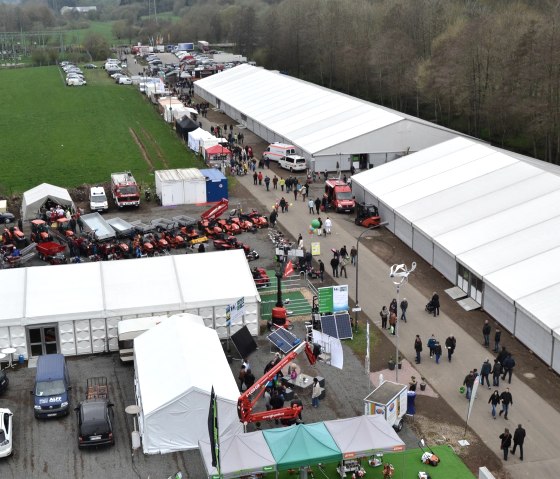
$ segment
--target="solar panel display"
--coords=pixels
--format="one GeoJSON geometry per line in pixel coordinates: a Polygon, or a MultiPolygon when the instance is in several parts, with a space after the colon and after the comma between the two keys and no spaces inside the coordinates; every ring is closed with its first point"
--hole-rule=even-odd
{"type": "Polygon", "coordinates": [[[353,335],[350,317],[349,313],[343,313],[341,314],[336,314],[335,319],[336,327],[339,339],[352,339],[353,335]]]}
{"type": "Polygon", "coordinates": [[[277,347],[281,351],[285,354],[288,353],[302,341],[284,328],[279,328],[267,336],[267,339],[277,347]]]}
{"type": "Polygon", "coordinates": [[[323,333],[333,337],[338,338],[338,335],[336,327],[335,318],[333,315],[325,315],[321,317],[321,330],[323,333]]]}

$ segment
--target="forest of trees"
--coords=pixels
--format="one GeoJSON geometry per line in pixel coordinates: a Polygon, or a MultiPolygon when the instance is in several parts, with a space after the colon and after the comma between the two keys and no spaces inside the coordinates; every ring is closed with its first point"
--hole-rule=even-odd
{"type": "MultiPolygon", "coordinates": [[[[181,19],[175,22],[139,19],[148,12],[146,0],[115,0],[100,7],[100,19],[120,20],[114,25],[121,39],[146,41],[157,32],[168,42],[207,40],[211,42],[234,42],[236,52],[245,54],[261,65],[471,134],[500,146],[560,164],[560,0],[164,0],[158,1],[158,11],[170,10],[181,19]]],[[[0,4],[0,18],[21,21],[21,17],[4,16],[0,4]]],[[[25,12],[28,23],[35,21],[25,12]]],[[[42,11],[48,23],[53,20],[42,11]]],[[[81,5],[96,3],[80,0],[81,5]]]]}

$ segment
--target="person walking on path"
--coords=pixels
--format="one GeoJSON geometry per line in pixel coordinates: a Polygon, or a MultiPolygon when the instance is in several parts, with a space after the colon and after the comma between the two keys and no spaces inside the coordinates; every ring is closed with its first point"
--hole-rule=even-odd
{"type": "Polygon", "coordinates": [[[491,327],[489,323],[489,320],[485,320],[485,322],[482,330],[484,341],[484,345],[487,349],[488,348],[490,344],[490,339],[491,327]]]}
{"type": "Polygon", "coordinates": [[[437,364],[439,364],[439,361],[442,354],[442,348],[440,343],[439,342],[437,340],[434,348],[434,352],[436,363],[437,364]]]}
{"type": "Polygon", "coordinates": [[[488,388],[489,390],[491,387],[489,380],[489,374],[491,373],[492,367],[492,366],[488,357],[484,362],[481,367],[480,376],[481,377],[480,384],[482,386],[484,386],[485,380],[488,388]]]}
{"type": "Polygon", "coordinates": [[[421,360],[421,358],[420,354],[422,351],[422,343],[421,339],[419,335],[416,335],[415,341],[414,343],[414,347],[416,354],[416,358],[415,360],[416,364],[420,364],[421,360]]]}
{"type": "Polygon", "coordinates": [[[509,449],[511,445],[512,440],[512,436],[508,428],[505,428],[504,433],[502,433],[499,437],[500,440],[501,438],[501,448],[503,451],[503,455],[504,461],[507,461],[509,449]]]}
{"type": "Polygon", "coordinates": [[[397,315],[397,300],[394,298],[393,298],[389,306],[389,309],[390,313],[395,313],[393,314],[397,315]]]}
{"type": "Polygon", "coordinates": [[[318,223],[319,221],[319,227],[318,225],[317,232],[320,237],[322,235],[323,223],[323,222],[320,216],[317,219],[318,223]]]}
{"type": "Polygon", "coordinates": [[[328,215],[324,223],[325,235],[329,235],[331,234],[332,222],[328,215]]]}
{"type": "Polygon", "coordinates": [[[357,248],[356,250],[355,246],[352,246],[350,252],[350,256],[352,265],[356,266],[357,258],[357,248]]]}
{"type": "Polygon", "coordinates": [[[435,292],[434,292],[432,297],[431,300],[432,305],[434,309],[433,310],[433,315],[434,317],[439,316],[440,308],[439,295],[435,292]]]}
{"type": "Polygon", "coordinates": [[[395,313],[390,313],[389,316],[389,324],[391,332],[392,336],[396,335],[397,321],[397,317],[395,313]]]}
{"type": "Polygon", "coordinates": [[[500,403],[500,398],[499,391],[495,390],[490,397],[488,401],[489,405],[490,403],[492,407],[492,411],[491,413],[494,420],[496,419],[496,408],[500,403]]]}
{"type": "Polygon", "coordinates": [[[316,214],[319,215],[320,213],[321,204],[321,200],[318,196],[315,200],[314,205],[315,203],[316,214]]]}
{"type": "Polygon", "coordinates": [[[259,184],[258,183],[258,175],[256,171],[255,171],[253,175],[254,186],[255,185],[259,184]]]}
{"type": "Polygon", "coordinates": [[[320,259],[318,260],[319,266],[319,275],[321,282],[324,282],[324,278],[325,266],[322,260],[320,259]]]}
{"type": "Polygon", "coordinates": [[[303,238],[301,234],[299,234],[298,239],[298,249],[300,249],[300,250],[304,248],[304,243],[303,238]]]}
{"type": "Polygon", "coordinates": [[[321,394],[322,390],[319,383],[318,379],[316,377],[313,379],[312,394],[312,406],[316,408],[319,406],[319,398],[321,394]]]}
{"type": "Polygon", "coordinates": [[[463,384],[466,388],[466,399],[469,400],[471,399],[471,395],[473,386],[474,386],[475,376],[472,370],[466,376],[463,382],[463,384]]]}
{"type": "Polygon", "coordinates": [[[264,182],[266,187],[266,191],[269,191],[270,181],[271,181],[269,176],[267,174],[264,179],[264,182]]]}
{"type": "Polygon", "coordinates": [[[508,354],[504,360],[502,364],[503,368],[502,375],[502,380],[506,380],[506,375],[508,375],[508,383],[511,384],[512,373],[514,368],[516,364],[514,359],[512,355],[508,354]]]}
{"type": "Polygon", "coordinates": [[[259,171],[257,176],[258,180],[258,185],[261,186],[262,186],[263,176],[262,172],[259,171]]]}
{"type": "Polygon", "coordinates": [[[508,416],[509,406],[513,406],[513,401],[512,396],[509,390],[509,388],[506,388],[506,390],[500,394],[500,398],[502,402],[502,409],[499,414],[500,416],[504,413],[504,419],[508,420],[508,416]]]}
{"type": "Polygon", "coordinates": [[[246,374],[246,369],[245,365],[242,365],[239,372],[238,376],[239,384],[239,391],[241,392],[243,391],[243,387],[246,374]]]}
{"type": "Polygon", "coordinates": [[[447,349],[448,357],[448,361],[451,362],[456,346],[456,340],[453,335],[450,335],[446,340],[445,345],[447,349]]]}
{"type": "Polygon", "coordinates": [[[277,212],[274,208],[270,214],[269,218],[271,226],[274,228],[276,223],[277,217],[277,212]]]}
{"type": "Polygon", "coordinates": [[[309,199],[308,204],[309,213],[312,214],[314,214],[315,210],[315,202],[311,199],[309,199]]]}
{"type": "Polygon", "coordinates": [[[331,259],[330,263],[332,268],[333,273],[333,277],[337,278],[338,276],[339,278],[339,273],[338,269],[339,265],[339,260],[337,255],[336,255],[331,259]]]}
{"type": "Polygon", "coordinates": [[[499,348],[501,337],[501,330],[498,328],[496,328],[494,339],[494,351],[496,354],[499,350],[499,348]]]}
{"type": "Polygon", "coordinates": [[[406,323],[407,322],[406,313],[408,306],[408,302],[406,298],[405,298],[401,301],[400,305],[401,311],[401,318],[399,318],[405,322],[406,323]]]}
{"type": "Polygon", "coordinates": [[[383,306],[379,314],[380,314],[381,320],[381,325],[382,329],[387,329],[387,324],[389,316],[389,312],[386,306],[383,306]]]}
{"type": "Polygon", "coordinates": [[[494,361],[494,365],[491,372],[493,375],[493,386],[499,387],[499,381],[502,370],[502,366],[500,362],[497,359],[494,361]]]}
{"type": "Polygon", "coordinates": [[[287,203],[284,197],[283,196],[280,200],[279,204],[281,209],[282,213],[285,213],[287,209],[287,203]]]}
{"type": "Polygon", "coordinates": [[[432,358],[433,358],[435,345],[437,341],[434,334],[433,333],[427,342],[427,346],[429,349],[429,357],[432,358]]]}
{"type": "Polygon", "coordinates": [[[277,190],[278,182],[278,177],[275,175],[274,174],[272,181],[273,185],[273,189],[277,190]]]}
{"type": "Polygon", "coordinates": [[[348,259],[347,256],[343,255],[341,255],[341,258],[339,263],[340,265],[340,275],[341,277],[344,272],[344,277],[348,279],[346,267],[348,263],[348,259]]]}
{"type": "Polygon", "coordinates": [[[279,180],[279,184],[282,192],[284,191],[285,181],[285,180],[282,176],[279,180]]]}
{"type": "Polygon", "coordinates": [[[513,448],[510,452],[511,454],[515,454],[516,449],[519,445],[520,453],[520,460],[523,461],[523,448],[524,440],[526,436],[526,432],[524,428],[519,424],[513,435],[513,448]]]}

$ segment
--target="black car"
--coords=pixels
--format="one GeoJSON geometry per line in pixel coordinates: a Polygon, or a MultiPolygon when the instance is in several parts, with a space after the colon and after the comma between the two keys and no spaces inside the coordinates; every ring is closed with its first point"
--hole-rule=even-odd
{"type": "Polygon", "coordinates": [[[6,374],[5,370],[0,370],[0,394],[4,393],[7,389],[9,384],[9,380],[6,374]]]}
{"type": "Polygon", "coordinates": [[[114,445],[115,442],[113,434],[113,404],[104,399],[89,399],[81,402],[79,406],[75,408],[78,418],[78,445],[80,448],[93,446],[106,445],[114,445]]]}
{"type": "Polygon", "coordinates": [[[0,213],[0,223],[2,223],[7,224],[12,223],[15,221],[15,217],[12,213],[8,212],[3,212],[5,213],[0,213]]]}

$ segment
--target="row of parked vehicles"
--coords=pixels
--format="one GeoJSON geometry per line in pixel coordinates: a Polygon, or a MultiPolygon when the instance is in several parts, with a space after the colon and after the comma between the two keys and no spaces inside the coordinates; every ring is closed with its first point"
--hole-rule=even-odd
{"type": "Polygon", "coordinates": [[[88,84],[83,73],[81,69],[74,64],[68,61],[64,61],[59,64],[66,75],[65,81],[67,86],[84,86],[88,84]]]}
{"type": "Polygon", "coordinates": [[[127,63],[116,59],[108,58],[104,66],[104,67],[110,77],[115,80],[117,84],[129,85],[133,84],[131,78],[124,73],[123,69],[127,67],[127,63]]]}

